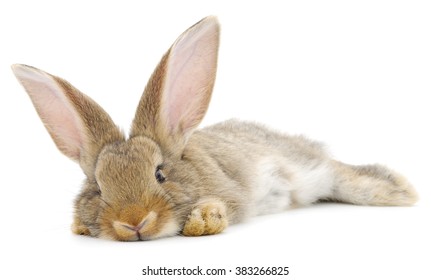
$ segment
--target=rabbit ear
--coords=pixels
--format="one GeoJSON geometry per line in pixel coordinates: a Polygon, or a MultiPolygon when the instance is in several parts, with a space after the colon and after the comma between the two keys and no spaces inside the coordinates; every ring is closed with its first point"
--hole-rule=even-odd
{"type": "Polygon", "coordinates": [[[154,137],[164,148],[178,149],[178,144],[185,145],[188,138],[204,117],[208,107],[215,79],[216,71],[219,40],[219,25],[216,17],[207,17],[191,27],[182,34],[164,56],[149,81],[139,104],[131,130],[131,136],[143,134],[154,137]],[[172,148],[174,143],[177,148],[172,148]]]}
{"type": "Polygon", "coordinates": [[[29,66],[16,64],[12,66],[13,71],[19,81],[24,87],[31,99],[37,112],[42,120],[46,128],[60,151],[70,158],[79,162],[83,168],[92,166],[101,148],[106,144],[110,142],[119,141],[124,138],[121,132],[114,124],[112,120],[106,112],[95,102],[75,88],[66,81],[35,68],[29,66]]]}

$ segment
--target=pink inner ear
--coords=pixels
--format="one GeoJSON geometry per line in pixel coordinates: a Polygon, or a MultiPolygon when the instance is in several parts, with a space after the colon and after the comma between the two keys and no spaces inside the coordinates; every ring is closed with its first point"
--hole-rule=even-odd
{"type": "Polygon", "coordinates": [[[206,19],[184,33],[176,42],[171,50],[168,63],[165,90],[163,95],[164,112],[170,131],[188,133],[200,123],[207,109],[215,77],[217,58],[219,29],[216,19],[206,19]]]}
{"type": "Polygon", "coordinates": [[[51,136],[61,151],[66,155],[75,160],[79,160],[80,152],[83,145],[83,131],[81,122],[69,102],[65,96],[66,93],[64,89],[60,87],[53,77],[39,70],[24,66],[15,66],[14,72],[28,93],[39,115],[51,136]]]}

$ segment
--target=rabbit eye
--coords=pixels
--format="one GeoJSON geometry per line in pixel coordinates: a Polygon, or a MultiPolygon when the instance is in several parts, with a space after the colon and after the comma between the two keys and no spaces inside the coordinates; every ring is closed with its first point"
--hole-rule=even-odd
{"type": "Polygon", "coordinates": [[[162,171],[162,165],[158,165],[156,169],[155,176],[157,180],[160,184],[164,182],[165,182],[166,179],[162,171]]]}

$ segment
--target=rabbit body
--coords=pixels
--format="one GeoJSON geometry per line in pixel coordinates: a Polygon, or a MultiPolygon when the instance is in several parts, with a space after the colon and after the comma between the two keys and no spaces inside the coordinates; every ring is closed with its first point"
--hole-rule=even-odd
{"type": "Polygon", "coordinates": [[[231,222],[239,221],[244,217],[279,212],[295,205],[306,205],[314,202],[319,199],[329,198],[333,184],[333,176],[328,155],[320,143],[313,142],[301,136],[288,136],[269,129],[259,124],[235,120],[231,120],[204,129],[195,133],[191,139],[190,144],[200,146],[212,160],[214,165],[223,172],[225,178],[231,182],[228,189],[220,188],[220,194],[224,201],[228,201],[228,197],[224,198],[223,193],[229,194],[229,189],[234,189],[234,199],[231,222]]]}
{"type": "Polygon", "coordinates": [[[239,222],[248,217],[284,211],[292,207],[309,205],[319,200],[328,200],[365,205],[409,205],[415,202],[417,198],[414,189],[403,176],[380,165],[352,166],[333,160],[322,143],[312,141],[303,136],[294,136],[283,134],[256,123],[234,120],[230,120],[196,131],[193,135],[185,152],[186,159],[189,151],[197,157],[187,169],[197,168],[195,178],[211,178],[201,187],[198,182],[195,188],[206,192],[199,193],[198,198],[204,197],[217,199],[226,203],[229,223],[239,222]]]}
{"type": "Polygon", "coordinates": [[[82,190],[75,200],[75,214],[72,229],[74,233],[124,241],[147,240],[180,234],[194,236],[220,233],[230,224],[241,222],[248,217],[278,212],[300,205],[307,205],[322,199],[364,205],[411,205],[417,201],[417,193],[404,177],[380,165],[351,166],[331,159],[323,145],[301,136],[289,136],[255,123],[231,120],[195,131],[208,107],[215,79],[219,37],[219,26],[215,17],[208,17],[194,25],[181,35],[163,57],[150,78],[138,106],[128,139],[99,105],[63,79],[26,65],[13,65],[13,71],[31,98],[36,110],[59,150],[80,165],[86,177],[82,190]]]}

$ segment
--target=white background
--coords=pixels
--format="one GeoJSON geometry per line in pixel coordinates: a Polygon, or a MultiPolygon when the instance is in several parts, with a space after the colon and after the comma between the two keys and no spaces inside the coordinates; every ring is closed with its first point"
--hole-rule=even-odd
{"type": "MultiPolygon", "coordinates": [[[[15,1],[0,2],[0,80],[1,146],[0,231],[1,279],[150,279],[141,275],[141,269],[149,266],[221,268],[234,270],[236,266],[290,266],[289,277],[273,276],[267,279],[431,279],[429,264],[431,257],[430,202],[431,114],[429,97],[431,92],[431,12],[429,1],[367,1],[120,1],[15,1]],[[421,201],[415,207],[365,207],[337,204],[323,204],[258,218],[229,228],[221,235],[198,238],[177,237],[149,242],[113,242],[71,235],[72,202],[84,177],[77,165],[59,153],[38,118],[27,96],[13,76],[9,66],[14,63],[29,64],[65,78],[100,103],[111,115],[115,121],[127,130],[146,81],[162,55],[181,32],[205,16],[218,15],[222,28],[218,75],[212,102],[203,126],[233,117],[259,121],[292,134],[300,133],[327,143],[335,158],[354,164],[384,163],[406,175],[420,193],[421,201]]],[[[228,276],[193,279],[247,279],[232,274],[228,276]]],[[[265,279],[251,275],[248,279],[265,279]]]]}

